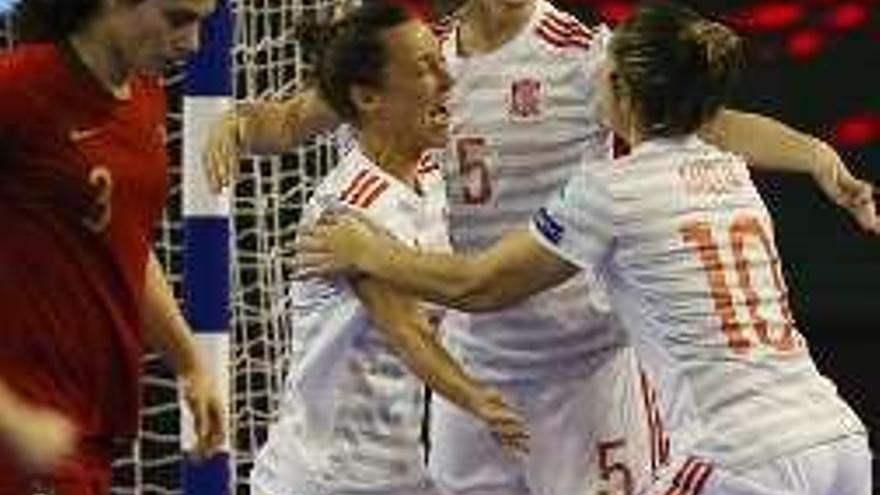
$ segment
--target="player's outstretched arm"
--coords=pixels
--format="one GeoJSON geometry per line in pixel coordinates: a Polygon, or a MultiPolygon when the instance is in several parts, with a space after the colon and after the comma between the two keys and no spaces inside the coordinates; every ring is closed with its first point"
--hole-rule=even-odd
{"type": "Polygon", "coordinates": [[[50,409],[32,406],[19,397],[0,380],[0,442],[8,452],[12,453],[17,463],[27,470],[39,473],[49,472],[74,451],[77,437],[75,425],[65,415],[50,409]]]}
{"type": "Polygon", "coordinates": [[[148,262],[145,282],[143,320],[147,338],[152,345],[170,360],[183,388],[184,395],[193,417],[196,435],[196,454],[203,456],[212,454],[220,447],[225,436],[225,414],[215,384],[208,373],[198,352],[188,325],[180,311],[160,264],[152,252],[148,262]]]}
{"type": "Polygon", "coordinates": [[[722,148],[745,156],[751,165],[762,168],[810,174],[829,199],[849,212],[863,229],[875,233],[880,233],[880,224],[871,184],[854,176],[849,170],[834,148],[822,140],[794,129],[774,119],[756,114],[725,109],[700,131],[701,136],[722,148]]]}
{"type": "Polygon", "coordinates": [[[560,284],[578,272],[579,268],[544,247],[525,229],[510,232],[488,249],[478,253],[463,255],[424,253],[413,250],[378,231],[363,220],[347,214],[332,214],[324,216],[315,226],[301,232],[295,246],[297,252],[295,268],[300,277],[318,276],[349,271],[360,271],[376,277],[407,293],[428,301],[471,312],[496,310],[516,303],[527,297],[560,284]]]}
{"type": "Polygon", "coordinates": [[[242,154],[277,154],[290,150],[315,134],[329,130],[338,125],[338,119],[332,110],[324,102],[316,88],[307,88],[282,101],[257,101],[240,103],[225,113],[212,125],[202,152],[202,162],[210,186],[215,193],[235,181],[238,173],[239,159],[242,154]]]}
{"type": "Polygon", "coordinates": [[[433,390],[486,423],[497,439],[504,447],[512,451],[526,451],[528,437],[522,418],[509,407],[498,392],[482,385],[467,374],[460,366],[436,340],[429,322],[416,300],[371,277],[358,277],[352,284],[356,293],[366,308],[375,325],[382,331],[388,342],[412,372],[433,390]]]}

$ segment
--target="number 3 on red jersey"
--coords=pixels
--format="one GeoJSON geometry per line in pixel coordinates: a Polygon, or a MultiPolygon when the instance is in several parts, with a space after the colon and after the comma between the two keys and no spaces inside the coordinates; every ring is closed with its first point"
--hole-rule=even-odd
{"type": "Polygon", "coordinates": [[[93,167],[89,174],[89,184],[96,192],[89,213],[81,219],[83,223],[90,231],[96,234],[103,232],[106,229],[110,222],[112,214],[111,206],[113,182],[111,172],[105,167],[93,167]]]}
{"type": "Polygon", "coordinates": [[[734,218],[726,229],[734,267],[726,266],[722,259],[719,245],[716,240],[718,232],[713,232],[712,225],[704,221],[691,221],[679,228],[684,241],[698,256],[706,273],[715,310],[720,319],[729,347],[738,354],[746,354],[756,342],[745,330],[752,327],[759,344],[766,345],[780,352],[790,352],[798,347],[792,315],[786,297],[779,259],[764,224],[755,216],[743,214],[734,218]],[[774,305],[781,315],[784,326],[777,336],[771,335],[769,324],[759,313],[760,300],[752,282],[753,268],[749,260],[765,256],[767,262],[760,265],[770,271],[777,295],[774,305]],[[736,312],[733,289],[738,290],[745,301],[749,314],[746,322],[736,312]],[[734,278],[735,286],[731,287],[729,278],[734,278]]]}
{"type": "Polygon", "coordinates": [[[493,192],[489,170],[488,149],[485,138],[479,137],[461,137],[455,141],[455,153],[459,169],[458,172],[461,179],[463,203],[471,205],[479,205],[487,203],[492,196],[493,192]]]}

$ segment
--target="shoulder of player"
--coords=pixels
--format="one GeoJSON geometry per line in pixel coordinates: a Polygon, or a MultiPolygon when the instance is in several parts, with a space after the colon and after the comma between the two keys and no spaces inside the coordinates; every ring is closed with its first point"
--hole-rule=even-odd
{"type": "Polygon", "coordinates": [[[345,167],[333,180],[332,186],[336,201],[343,205],[365,211],[377,207],[381,199],[386,196],[392,184],[390,180],[375,168],[366,164],[347,162],[345,167]]]}
{"type": "Polygon", "coordinates": [[[24,44],[16,48],[3,52],[0,56],[0,88],[6,90],[15,88],[27,91],[39,85],[40,81],[52,81],[56,79],[60,68],[62,67],[61,60],[54,45],[48,44],[24,44]]]}
{"type": "Polygon", "coordinates": [[[580,53],[590,48],[594,39],[599,32],[599,27],[588,27],[573,15],[549,6],[538,13],[539,17],[532,27],[534,37],[543,45],[556,51],[580,53]]]}

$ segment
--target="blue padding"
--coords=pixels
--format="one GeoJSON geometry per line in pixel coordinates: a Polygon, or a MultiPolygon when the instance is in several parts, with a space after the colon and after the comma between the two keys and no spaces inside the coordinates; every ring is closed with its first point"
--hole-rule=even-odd
{"type": "Polygon", "coordinates": [[[227,495],[231,492],[229,488],[230,482],[229,455],[225,453],[220,453],[206,460],[195,460],[187,457],[182,463],[182,482],[183,492],[187,495],[227,495]]]}
{"type": "Polygon", "coordinates": [[[184,90],[186,95],[205,96],[230,96],[232,92],[232,80],[231,53],[233,38],[233,17],[227,0],[219,0],[215,12],[205,20],[201,27],[200,50],[187,61],[185,86],[184,90]]]}
{"type": "Polygon", "coordinates": [[[183,269],[184,305],[187,319],[195,332],[227,332],[229,315],[229,220],[225,217],[186,217],[183,223],[184,246],[183,251],[183,269]]]}

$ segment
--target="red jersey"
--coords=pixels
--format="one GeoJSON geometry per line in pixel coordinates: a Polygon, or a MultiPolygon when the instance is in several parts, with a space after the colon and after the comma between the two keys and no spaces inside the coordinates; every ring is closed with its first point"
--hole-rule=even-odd
{"type": "Polygon", "coordinates": [[[70,51],[50,44],[32,44],[0,55],[0,280],[0,378],[21,396],[32,402],[57,409],[74,420],[84,441],[100,443],[112,437],[134,435],[137,425],[139,402],[139,362],[142,350],[141,309],[146,263],[150,252],[153,230],[166,200],[167,164],[164,141],[165,99],[160,80],[142,75],[131,80],[130,97],[119,100],[104,89],[70,51]]]}

